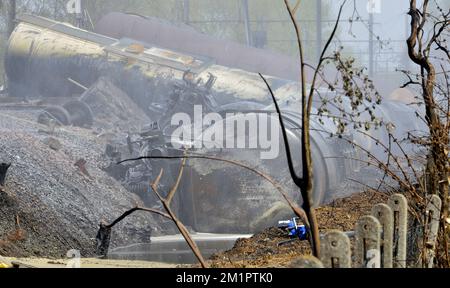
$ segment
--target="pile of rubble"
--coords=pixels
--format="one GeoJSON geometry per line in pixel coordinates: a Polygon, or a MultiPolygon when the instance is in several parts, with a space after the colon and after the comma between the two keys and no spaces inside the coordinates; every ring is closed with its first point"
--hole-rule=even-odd
{"type": "MultiPolygon", "coordinates": [[[[32,111],[3,110],[0,114],[0,163],[11,163],[4,186],[0,188],[0,254],[4,256],[27,257],[33,256],[48,257],[64,257],[69,249],[79,249],[84,257],[93,255],[96,234],[101,221],[111,222],[128,209],[142,204],[139,198],[126,190],[115,180],[102,170],[109,163],[104,154],[106,143],[105,132],[68,126],[47,127],[36,122],[37,114],[32,111]]],[[[163,232],[158,224],[162,222],[153,215],[140,213],[136,213],[117,225],[113,231],[111,247],[149,241],[150,235],[157,235],[163,232]]],[[[165,225],[166,229],[174,229],[169,225],[165,225]]]]}

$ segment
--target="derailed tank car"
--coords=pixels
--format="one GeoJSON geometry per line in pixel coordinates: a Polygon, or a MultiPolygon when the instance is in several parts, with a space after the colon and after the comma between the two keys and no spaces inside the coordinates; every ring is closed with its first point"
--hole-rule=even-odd
{"type": "MultiPolygon", "coordinates": [[[[148,206],[157,205],[157,201],[151,198],[148,183],[156,178],[162,167],[165,172],[162,190],[166,190],[174,182],[180,166],[180,161],[144,160],[123,165],[115,171],[114,167],[116,160],[148,155],[180,155],[184,151],[177,139],[173,139],[172,132],[183,127],[173,126],[173,116],[182,113],[195,119],[195,107],[202,107],[202,116],[214,113],[216,119],[201,127],[201,133],[191,139],[192,144],[205,134],[221,126],[223,131],[230,128],[226,125],[228,114],[233,113],[232,119],[244,125],[245,143],[251,143],[253,136],[249,119],[255,117],[272,123],[278,121],[265,85],[257,74],[218,65],[209,57],[187,54],[126,38],[120,40],[81,30],[70,25],[31,15],[24,15],[19,18],[19,22],[10,39],[6,59],[9,95],[23,99],[44,99],[73,98],[82,103],[83,95],[101,79],[107,79],[132,99],[151,120],[139,133],[130,133],[122,145],[115,143],[108,145],[107,154],[113,162],[109,171],[131,191],[140,195],[148,206]]],[[[175,204],[179,215],[185,224],[201,232],[250,232],[272,224],[291,213],[274,187],[251,172],[227,164],[202,160],[189,160],[175,204]]],[[[355,174],[360,168],[357,161],[351,160],[357,157],[355,148],[329,135],[335,132],[333,121],[324,119],[322,124],[313,119],[312,142],[315,180],[314,197],[317,205],[330,198],[348,174],[355,174]]],[[[263,150],[269,147],[232,147],[216,145],[212,148],[198,147],[192,152],[240,161],[269,175],[282,184],[294,200],[301,202],[300,194],[290,178],[281,136],[276,157],[261,157],[263,150]]],[[[273,88],[283,110],[291,145],[300,174],[300,121],[297,83],[269,76],[268,80],[273,88]]],[[[413,117],[414,113],[405,105],[392,104],[398,114],[400,110],[406,117],[413,117]]],[[[225,135],[223,141],[238,141],[239,136],[233,133],[225,135]]],[[[392,115],[387,105],[380,113],[388,117],[392,115]]],[[[81,104],[83,108],[73,109],[79,113],[88,113],[89,109],[81,104]]],[[[190,130],[196,123],[184,124],[190,130]]],[[[271,135],[279,135],[279,126],[277,131],[271,135]]],[[[262,133],[259,128],[256,138],[262,133]]]]}

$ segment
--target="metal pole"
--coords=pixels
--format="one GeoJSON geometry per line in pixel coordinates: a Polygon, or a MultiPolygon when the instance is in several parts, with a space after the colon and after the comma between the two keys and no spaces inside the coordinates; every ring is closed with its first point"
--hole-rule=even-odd
{"type": "Polygon", "coordinates": [[[16,0],[11,0],[9,1],[8,10],[8,25],[7,29],[8,37],[11,35],[15,28],[16,10],[16,0]]]}
{"type": "Polygon", "coordinates": [[[80,11],[76,14],[77,22],[77,26],[80,28],[84,28],[84,11],[85,5],[84,7],[84,2],[83,0],[79,0],[80,2],[80,11]]]}
{"type": "Polygon", "coordinates": [[[249,46],[253,46],[250,23],[249,10],[248,0],[242,0],[242,7],[244,15],[244,22],[246,35],[247,45],[249,46]]]}
{"type": "Polygon", "coordinates": [[[318,60],[320,56],[322,51],[322,41],[323,43],[322,36],[322,30],[323,32],[322,25],[322,0],[317,0],[316,3],[316,35],[317,45],[316,50],[317,58],[318,60]]]}
{"type": "Polygon", "coordinates": [[[183,5],[183,21],[188,24],[190,21],[190,0],[184,0],[183,5]]]}
{"type": "Polygon", "coordinates": [[[373,13],[369,13],[369,75],[372,77],[374,74],[374,15],[373,13]]]}

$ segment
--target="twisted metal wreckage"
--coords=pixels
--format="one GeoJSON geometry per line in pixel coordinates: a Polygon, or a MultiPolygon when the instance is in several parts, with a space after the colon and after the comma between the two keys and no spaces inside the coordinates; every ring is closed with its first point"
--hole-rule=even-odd
{"type": "MultiPolygon", "coordinates": [[[[266,116],[274,122],[278,121],[266,87],[256,73],[215,64],[226,60],[217,61],[213,58],[214,42],[199,56],[158,47],[159,43],[150,44],[127,38],[121,27],[110,27],[123,36],[120,40],[76,28],[70,25],[31,15],[23,15],[18,18],[18,24],[10,39],[5,63],[8,80],[9,102],[1,105],[24,106],[16,100],[24,100],[43,110],[38,120],[91,128],[100,127],[115,134],[105,150],[112,164],[104,169],[131,191],[139,195],[148,207],[154,207],[158,202],[149,191],[149,184],[164,167],[165,175],[161,182],[170,185],[179,169],[180,163],[176,161],[146,160],[118,165],[119,160],[146,155],[181,155],[184,151],[170,135],[177,128],[171,125],[172,116],[182,112],[193,118],[194,106],[201,105],[203,114],[213,112],[223,117],[232,112],[241,112],[232,118],[245,124],[250,114],[266,116]]],[[[178,214],[185,224],[200,232],[253,232],[261,225],[275,224],[278,219],[272,216],[284,217],[291,212],[281,204],[281,198],[272,186],[249,172],[226,164],[190,159],[176,201],[178,214]]],[[[331,198],[349,174],[353,176],[362,170],[356,158],[360,157],[357,149],[341,139],[330,135],[337,131],[332,119],[325,119],[323,124],[313,117],[312,145],[315,177],[315,202],[319,204],[331,198]]],[[[268,174],[285,186],[296,201],[301,201],[288,173],[283,143],[279,143],[279,155],[273,159],[260,159],[262,148],[250,149],[237,149],[196,147],[195,153],[239,160],[268,174]]],[[[267,76],[283,111],[292,151],[300,151],[300,122],[298,94],[299,88],[297,82],[267,76]]],[[[399,102],[386,102],[377,111],[383,118],[396,123],[398,133],[419,129],[413,108],[399,102]]],[[[348,136],[375,153],[377,148],[361,135],[350,131],[348,136]]],[[[245,47],[233,46],[238,55],[228,57],[236,59],[248,52],[245,47]]],[[[140,32],[151,28],[152,22],[147,23],[140,18],[140,32]]],[[[218,121],[204,128],[203,132],[223,124],[218,121]]],[[[139,16],[119,14],[121,18],[132,20],[139,16]]],[[[183,29],[164,24],[168,28],[183,34],[183,29]]],[[[234,132],[225,136],[234,141],[237,137],[234,132]]],[[[376,137],[385,138],[383,131],[378,131],[376,137]]],[[[184,46],[179,42],[179,51],[184,46]]]]}

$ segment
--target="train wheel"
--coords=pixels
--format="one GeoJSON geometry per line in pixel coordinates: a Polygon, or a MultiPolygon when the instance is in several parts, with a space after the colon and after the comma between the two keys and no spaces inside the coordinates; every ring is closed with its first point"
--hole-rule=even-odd
{"type": "Polygon", "coordinates": [[[40,115],[38,117],[38,123],[47,125],[48,124],[52,121],[56,121],[59,125],[67,126],[71,124],[70,120],[70,116],[69,114],[64,108],[56,106],[52,106],[44,109],[40,115]]]}

